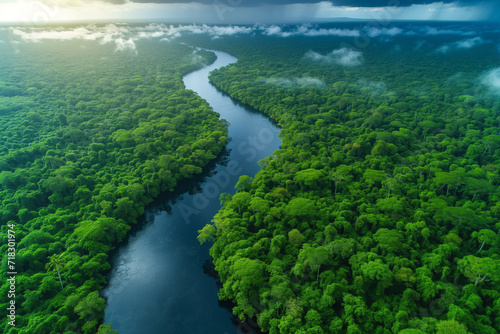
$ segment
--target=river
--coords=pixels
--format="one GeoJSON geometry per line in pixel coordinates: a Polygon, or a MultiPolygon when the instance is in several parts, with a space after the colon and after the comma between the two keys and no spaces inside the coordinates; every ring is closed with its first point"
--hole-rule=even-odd
{"type": "Polygon", "coordinates": [[[113,324],[120,334],[222,334],[249,333],[257,329],[242,324],[234,317],[229,309],[218,302],[217,293],[219,288],[209,269],[209,245],[200,246],[197,240],[197,231],[210,222],[220,208],[219,195],[224,192],[234,194],[234,186],[241,175],[254,176],[260,169],[257,162],[273,153],[281,144],[278,134],[280,130],[266,116],[239,104],[210,84],[208,78],[210,71],[236,62],[236,58],[224,52],[214,51],[218,57],[213,64],[184,76],[184,84],[208,102],[221,118],[228,121],[230,142],[227,146],[227,153],[206,169],[203,174],[180,185],[174,194],[163,195],[148,207],[141,223],[132,231],[127,240],[114,254],[111,260],[112,269],[108,279],[110,285],[102,292],[108,303],[105,313],[105,322],[113,324]]]}

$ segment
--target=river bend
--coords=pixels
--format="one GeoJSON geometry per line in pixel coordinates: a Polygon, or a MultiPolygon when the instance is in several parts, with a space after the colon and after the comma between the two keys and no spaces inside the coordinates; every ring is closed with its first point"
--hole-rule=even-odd
{"type": "Polygon", "coordinates": [[[108,278],[109,284],[102,294],[107,298],[108,306],[105,311],[105,322],[110,323],[122,334],[235,334],[241,332],[249,332],[249,328],[242,329],[241,325],[228,309],[219,304],[217,296],[218,287],[209,270],[209,245],[200,246],[196,238],[198,230],[211,221],[220,208],[219,195],[225,192],[233,194],[235,185],[241,175],[254,176],[260,169],[257,162],[273,153],[281,144],[278,134],[279,128],[264,115],[243,106],[222,93],[209,83],[208,76],[211,71],[235,62],[236,58],[224,52],[214,51],[218,59],[213,64],[184,76],[184,83],[187,88],[193,90],[229,123],[227,153],[206,169],[202,175],[181,184],[173,194],[164,195],[148,206],[140,228],[134,230],[129,236],[127,242],[120,246],[111,260],[112,269],[108,278]]]}

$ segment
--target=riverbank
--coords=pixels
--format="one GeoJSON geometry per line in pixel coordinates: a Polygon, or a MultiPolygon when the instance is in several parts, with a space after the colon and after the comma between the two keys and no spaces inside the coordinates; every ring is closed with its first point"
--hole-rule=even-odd
{"type": "Polygon", "coordinates": [[[266,116],[250,111],[221,93],[208,82],[209,71],[237,61],[228,54],[216,51],[217,59],[213,64],[184,76],[185,87],[194,91],[228,122],[228,136],[231,140],[227,146],[228,156],[222,158],[204,180],[176,198],[169,200],[164,207],[160,205],[146,210],[145,218],[148,222],[144,228],[129,238],[128,242],[119,249],[112,261],[113,267],[109,277],[109,285],[104,294],[108,301],[104,322],[111,323],[121,334],[134,333],[192,333],[196,332],[213,333],[235,332],[241,324],[224,306],[218,306],[218,287],[214,279],[205,273],[203,267],[209,258],[208,245],[200,246],[196,239],[198,230],[211,221],[220,208],[220,193],[235,193],[234,186],[242,175],[254,176],[260,169],[258,161],[270,155],[280,147],[281,142],[277,135],[279,130],[266,116]]]}

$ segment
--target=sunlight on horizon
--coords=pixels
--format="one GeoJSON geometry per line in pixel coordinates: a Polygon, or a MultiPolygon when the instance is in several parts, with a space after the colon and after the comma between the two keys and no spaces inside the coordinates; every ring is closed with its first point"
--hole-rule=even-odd
{"type": "Polygon", "coordinates": [[[314,22],[343,18],[367,20],[418,20],[467,21],[480,20],[485,18],[484,10],[479,6],[459,7],[454,3],[446,4],[440,2],[423,5],[414,5],[406,7],[344,7],[335,6],[326,1],[310,4],[266,5],[266,11],[259,7],[249,7],[212,4],[186,3],[167,4],[151,3],[138,3],[114,4],[97,0],[84,1],[80,0],[8,0],[0,5],[0,22],[21,22],[35,24],[66,21],[124,20],[159,20],[163,19],[187,23],[223,23],[239,24],[264,23],[314,22]]]}

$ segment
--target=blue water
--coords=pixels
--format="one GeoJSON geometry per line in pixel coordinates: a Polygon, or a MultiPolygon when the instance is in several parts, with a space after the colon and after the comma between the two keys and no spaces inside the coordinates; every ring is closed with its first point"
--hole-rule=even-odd
{"type": "Polygon", "coordinates": [[[209,71],[236,62],[236,58],[226,53],[215,51],[218,59],[211,65],[183,77],[186,87],[194,91],[228,122],[230,142],[227,146],[227,154],[221,156],[211,169],[205,170],[204,174],[179,186],[176,193],[162,196],[147,208],[142,227],[132,232],[127,242],[119,248],[112,259],[112,270],[109,277],[109,285],[103,293],[109,303],[105,313],[105,323],[113,323],[113,329],[118,329],[120,334],[199,334],[229,334],[259,332],[254,323],[242,323],[234,317],[229,309],[219,304],[217,294],[219,289],[210,269],[209,245],[200,246],[197,240],[197,231],[210,222],[220,208],[219,195],[224,192],[235,193],[234,186],[241,175],[254,176],[260,169],[257,162],[273,153],[282,144],[278,136],[279,128],[271,123],[267,117],[239,104],[213,87],[208,80],[209,71]]]}

